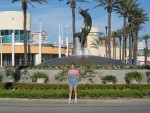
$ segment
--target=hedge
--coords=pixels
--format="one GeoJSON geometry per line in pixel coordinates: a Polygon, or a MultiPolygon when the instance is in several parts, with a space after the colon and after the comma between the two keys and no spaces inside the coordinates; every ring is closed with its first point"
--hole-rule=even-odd
{"type": "MultiPolygon", "coordinates": [[[[143,98],[145,96],[149,96],[150,94],[150,90],[144,89],[146,90],[78,90],[78,98],[80,99],[91,98],[95,99],[100,98],[107,98],[105,97],[110,98],[143,98]]],[[[37,99],[41,98],[48,99],[52,99],[50,98],[57,99],[55,98],[60,99],[60,98],[67,99],[68,97],[68,95],[69,91],[67,90],[0,90],[0,98],[24,98],[37,99]]]]}
{"type": "MultiPolygon", "coordinates": [[[[46,84],[30,83],[17,83],[13,82],[15,83],[0,83],[0,89],[13,89],[18,90],[16,89],[23,90],[68,90],[68,85],[66,84],[46,84]]],[[[115,84],[111,85],[97,84],[79,84],[78,89],[81,90],[104,90],[108,89],[111,90],[109,89],[116,90],[132,89],[138,90],[147,89],[149,89],[150,91],[150,85],[146,84],[115,84]]]]}

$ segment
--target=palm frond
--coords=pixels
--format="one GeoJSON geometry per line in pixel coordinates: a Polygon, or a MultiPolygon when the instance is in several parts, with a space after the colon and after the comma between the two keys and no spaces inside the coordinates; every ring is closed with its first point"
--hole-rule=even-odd
{"type": "Polygon", "coordinates": [[[75,0],[77,1],[82,2],[91,3],[85,0],[75,0]]]}
{"type": "Polygon", "coordinates": [[[30,2],[37,2],[42,3],[43,2],[47,3],[49,1],[47,0],[30,0],[30,2]]]}
{"type": "Polygon", "coordinates": [[[98,5],[94,6],[93,9],[94,9],[101,6],[99,3],[98,5]]]}
{"type": "Polygon", "coordinates": [[[22,1],[20,0],[12,0],[12,3],[19,1],[22,1]]]}
{"type": "Polygon", "coordinates": [[[35,6],[31,3],[29,1],[28,4],[29,4],[33,7],[35,6]]]}

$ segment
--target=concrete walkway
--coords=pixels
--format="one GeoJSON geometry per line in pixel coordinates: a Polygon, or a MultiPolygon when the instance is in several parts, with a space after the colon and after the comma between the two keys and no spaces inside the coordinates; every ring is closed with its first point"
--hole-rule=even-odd
{"type": "Polygon", "coordinates": [[[103,100],[81,100],[83,99],[78,100],[78,104],[75,104],[72,100],[72,104],[67,104],[67,100],[61,99],[60,100],[56,99],[17,99],[1,98],[0,101],[0,113],[149,113],[150,111],[150,99],[121,99],[103,100]]]}

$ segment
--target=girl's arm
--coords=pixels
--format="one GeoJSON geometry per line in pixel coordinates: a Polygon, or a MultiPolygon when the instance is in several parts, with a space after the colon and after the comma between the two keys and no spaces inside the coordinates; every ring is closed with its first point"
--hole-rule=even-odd
{"type": "Polygon", "coordinates": [[[81,78],[80,77],[79,71],[77,69],[77,79],[81,78]]]}
{"type": "Polygon", "coordinates": [[[69,78],[70,77],[70,73],[69,70],[66,76],[66,78],[69,78]]]}

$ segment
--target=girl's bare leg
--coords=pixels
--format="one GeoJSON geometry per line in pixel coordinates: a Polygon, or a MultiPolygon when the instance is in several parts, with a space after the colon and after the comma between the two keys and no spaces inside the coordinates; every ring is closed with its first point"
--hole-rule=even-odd
{"type": "Polygon", "coordinates": [[[74,86],[75,99],[75,103],[77,103],[77,86],[74,86]]]}
{"type": "Polygon", "coordinates": [[[73,87],[71,85],[69,88],[69,102],[68,103],[72,102],[71,101],[72,94],[73,90],[73,87]]]}

